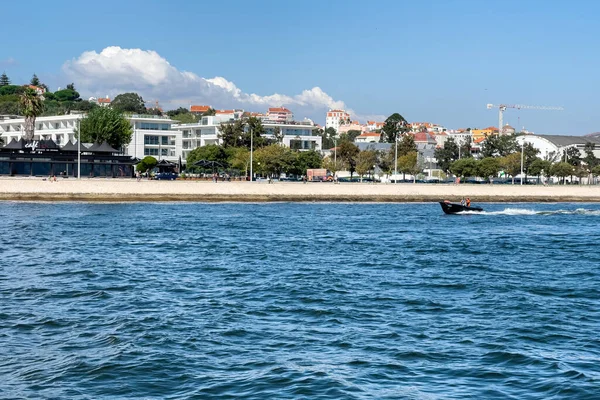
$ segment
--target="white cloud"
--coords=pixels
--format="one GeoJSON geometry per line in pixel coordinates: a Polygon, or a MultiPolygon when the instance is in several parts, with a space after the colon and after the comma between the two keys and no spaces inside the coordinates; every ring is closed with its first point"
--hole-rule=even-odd
{"type": "Polygon", "coordinates": [[[10,66],[17,65],[17,61],[12,57],[9,57],[5,59],[0,59],[0,65],[3,66],[10,66]]]}
{"type": "MultiPolygon", "coordinates": [[[[263,111],[270,106],[286,106],[294,112],[297,119],[308,117],[322,121],[328,108],[347,108],[343,101],[335,100],[319,87],[304,90],[296,95],[273,94],[264,96],[253,93],[246,93],[224,77],[204,78],[192,72],[180,71],[153,50],[127,49],[115,46],[105,48],[99,53],[92,51],[84,52],[78,57],[65,63],[62,71],[74,82],[83,94],[98,96],[113,95],[129,91],[136,91],[146,100],[159,100],[163,106],[187,106],[191,104],[209,104],[217,108],[242,108],[252,111],[263,111]]],[[[352,110],[348,110],[354,117],[359,118],[352,110]]]]}

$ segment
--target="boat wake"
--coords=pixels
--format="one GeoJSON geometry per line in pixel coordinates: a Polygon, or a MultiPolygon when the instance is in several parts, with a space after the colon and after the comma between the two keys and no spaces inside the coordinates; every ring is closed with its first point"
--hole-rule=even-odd
{"type": "Polygon", "coordinates": [[[467,212],[461,212],[460,214],[494,215],[512,215],[516,216],[541,215],[583,215],[600,216],[600,210],[595,210],[579,208],[574,210],[552,210],[540,211],[531,209],[515,208],[507,208],[500,211],[467,212]]]}

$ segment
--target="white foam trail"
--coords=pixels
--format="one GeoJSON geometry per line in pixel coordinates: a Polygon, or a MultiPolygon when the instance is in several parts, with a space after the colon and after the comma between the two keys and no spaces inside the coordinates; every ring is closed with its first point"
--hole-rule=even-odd
{"type": "Polygon", "coordinates": [[[528,209],[511,208],[507,208],[501,211],[486,212],[482,212],[482,214],[489,215],[535,215],[539,213],[535,211],[528,209]]]}

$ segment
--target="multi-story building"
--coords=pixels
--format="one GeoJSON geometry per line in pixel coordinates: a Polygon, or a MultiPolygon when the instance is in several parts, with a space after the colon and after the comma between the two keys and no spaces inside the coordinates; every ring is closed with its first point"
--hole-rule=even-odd
{"type": "MultiPolygon", "coordinates": [[[[215,116],[203,116],[199,122],[191,124],[177,124],[172,120],[166,117],[150,115],[133,115],[127,116],[132,126],[132,141],[123,148],[123,154],[141,159],[147,156],[152,156],[160,160],[164,159],[169,161],[177,162],[180,156],[184,161],[192,150],[201,146],[222,143],[219,137],[220,131],[220,124],[234,121],[240,118],[244,114],[243,110],[222,110],[217,112],[215,116]]],[[[263,123],[266,132],[265,137],[275,139],[275,130],[279,129],[282,136],[282,144],[291,148],[301,150],[322,150],[322,137],[315,134],[316,127],[311,121],[279,123],[265,119],[263,123]]],[[[76,143],[76,137],[74,133],[83,114],[74,114],[45,117],[37,117],[35,127],[34,140],[54,140],[60,147],[69,142],[76,143]]],[[[6,145],[14,139],[19,140],[24,134],[24,118],[7,118],[0,120],[0,136],[6,145]]]]}
{"type": "MultiPolygon", "coordinates": [[[[173,131],[171,127],[174,121],[164,117],[149,115],[131,115],[127,116],[132,126],[132,141],[122,149],[125,155],[140,158],[150,155],[160,159],[165,159],[171,161],[177,161],[181,151],[181,136],[178,131],[173,131]]],[[[80,114],[66,115],[39,117],[36,120],[33,140],[52,140],[61,147],[69,141],[76,142],[75,131],[79,120],[84,117],[81,113],[80,114]]],[[[13,118],[0,120],[0,136],[7,144],[13,139],[19,140],[24,135],[24,118],[13,118]]]]}
{"type": "Polygon", "coordinates": [[[327,112],[325,128],[331,128],[335,129],[337,133],[340,126],[340,120],[343,123],[350,121],[350,114],[343,110],[335,109],[337,110],[330,110],[327,112]]]}
{"type": "Polygon", "coordinates": [[[278,123],[287,123],[293,121],[293,113],[285,107],[275,107],[273,108],[269,108],[267,114],[267,120],[269,120],[278,123]]]}
{"type": "MultiPolygon", "coordinates": [[[[229,116],[231,115],[226,113],[218,114],[214,116],[205,116],[197,123],[174,125],[172,129],[179,131],[182,143],[182,150],[181,155],[183,160],[187,159],[190,152],[195,148],[212,144],[219,144],[222,142],[219,136],[221,132],[220,127],[221,123],[230,122],[229,116]]],[[[267,120],[263,120],[263,125],[266,132],[264,137],[274,139],[274,132],[278,127],[283,137],[282,144],[293,149],[304,150],[309,150],[313,149],[319,151],[322,149],[322,137],[315,134],[316,126],[308,122],[299,122],[279,123],[267,120]]]]}

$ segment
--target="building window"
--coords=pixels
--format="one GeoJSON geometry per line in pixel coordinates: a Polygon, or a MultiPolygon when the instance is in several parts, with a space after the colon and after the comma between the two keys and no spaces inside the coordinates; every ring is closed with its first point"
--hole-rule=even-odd
{"type": "Polygon", "coordinates": [[[153,156],[158,155],[158,149],[154,148],[145,148],[144,151],[144,155],[149,156],[147,155],[153,156]]]}
{"type": "Polygon", "coordinates": [[[38,130],[42,130],[43,128],[43,124],[39,124],[38,126],[38,130]]]}
{"type": "Polygon", "coordinates": [[[169,143],[169,137],[167,136],[162,136],[161,139],[161,144],[164,145],[168,145],[169,143]]]}
{"type": "Polygon", "coordinates": [[[163,148],[162,150],[161,148],[161,155],[163,156],[167,156],[168,154],[168,149],[163,148]]]}
{"type": "Polygon", "coordinates": [[[159,137],[157,136],[152,136],[146,135],[144,138],[144,144],[147,145],[158,145],[159,143],[159,137]]]}
{"type": "Polygon", "coordinates": [[[141,122],[139,125],[139,129],[146,130],[170,130],[170,125],[168,124],[148,123],[146,122],[141,122]]]}
{"type": "Polygon", "coordinates": [[[55,129],[59,129],[60,127],[60,123],[55,123],[55,129]]]}

